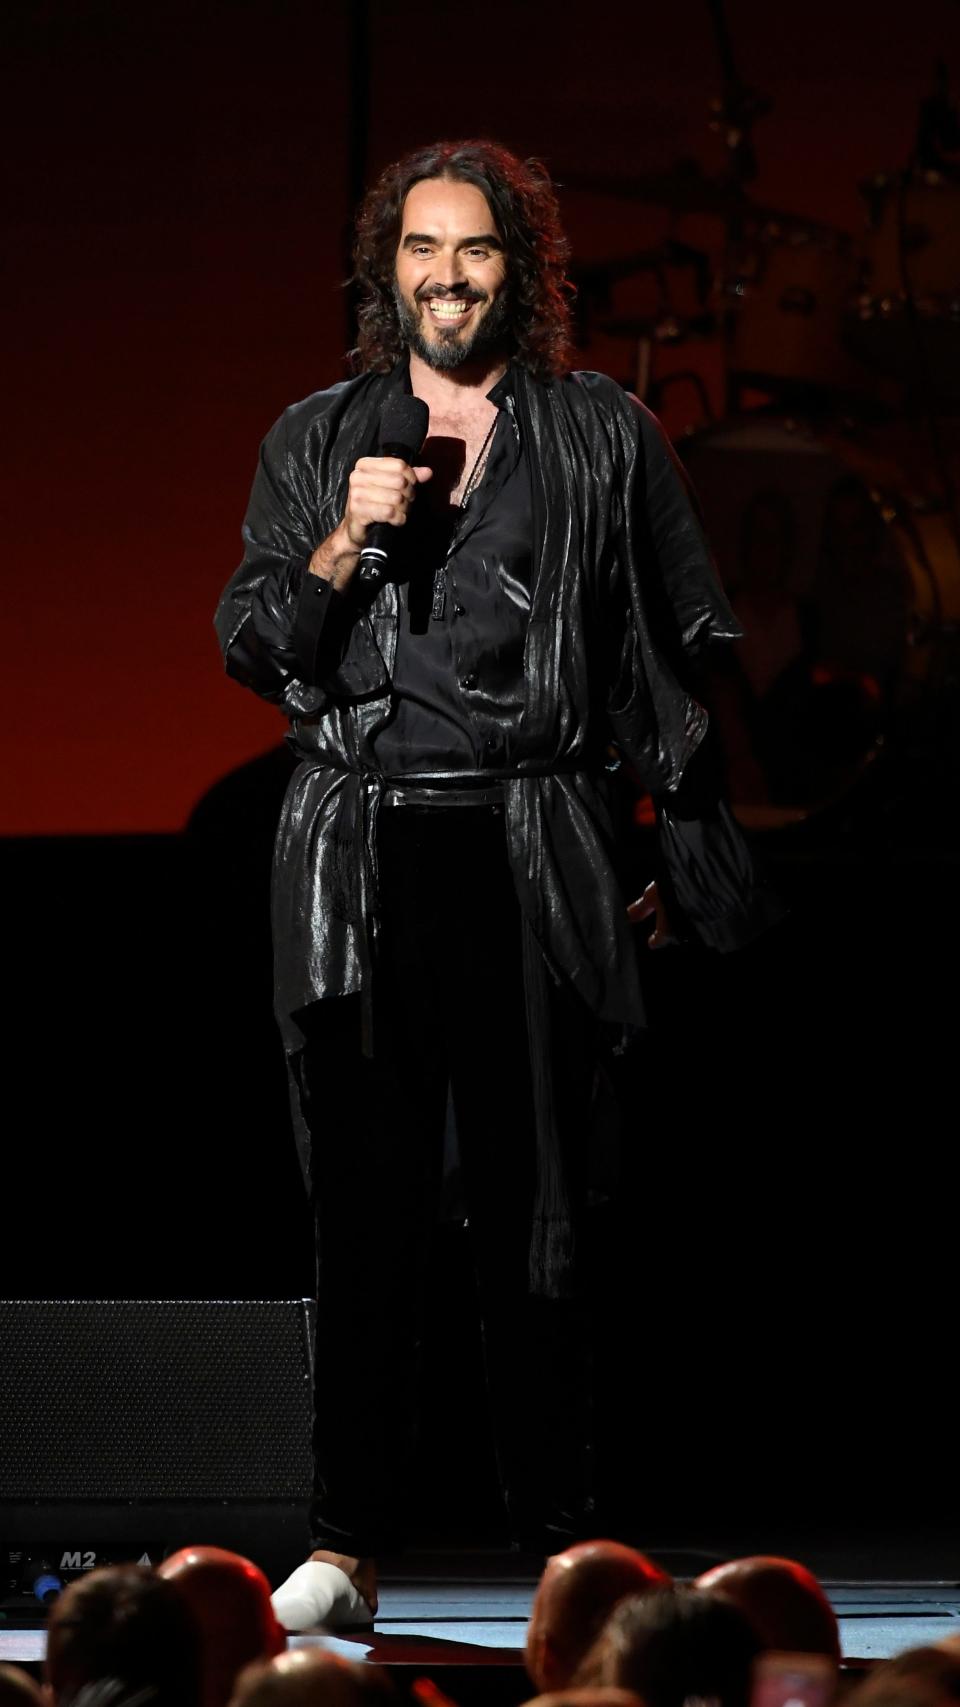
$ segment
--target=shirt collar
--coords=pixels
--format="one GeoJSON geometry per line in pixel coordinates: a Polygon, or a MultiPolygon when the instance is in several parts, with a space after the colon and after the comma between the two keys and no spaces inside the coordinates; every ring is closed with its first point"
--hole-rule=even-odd
{"type": "MultiPolygon", "coordinates": [[[[515,362],[509,361],[505,372],[485,396],[499,408],[515,395],[515,362]]],[[[412,391],[409,370],[409,358],[405,354],[400,360],[390,376],[394,384],[399,384],[400,388],[409,395],[412,391]]]]}
{"type": "Polygon", "coordinates": [[[487,400],[491,401],[500,409],[508,399],[514,397],[514,364],[509,362],[505,372],[487,394],[487,400]]]}

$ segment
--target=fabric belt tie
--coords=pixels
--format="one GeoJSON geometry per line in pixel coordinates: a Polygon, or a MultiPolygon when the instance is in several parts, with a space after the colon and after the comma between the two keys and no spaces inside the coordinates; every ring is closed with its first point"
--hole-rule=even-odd
{"type": "Polygon", "coordinates": [[[381,800],[384,807],[440,807],[501,806],[505,799],[505,789],[502,782],[479,785],[458,786],[454,783],[438,786],[415,783],[390,782],[381,800]]]}

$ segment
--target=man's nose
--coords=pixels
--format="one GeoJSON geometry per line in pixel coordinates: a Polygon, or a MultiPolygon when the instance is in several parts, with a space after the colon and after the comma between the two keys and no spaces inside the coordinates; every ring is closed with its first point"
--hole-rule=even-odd
{"type": "Polygon", "coordinates": [[[436,283],[448,289],[457,288],[465,282],[465,275],[462,258],[457,252],[443,253],[437,257],[434,270],[436,283]]]}

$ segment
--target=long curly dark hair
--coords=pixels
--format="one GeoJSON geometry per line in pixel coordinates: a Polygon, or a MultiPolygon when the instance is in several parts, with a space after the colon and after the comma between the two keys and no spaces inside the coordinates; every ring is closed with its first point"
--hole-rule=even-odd
{"type": "Polygon", "coordinates": [[[472,184],[486,197],[505,245],[510,293],[512,354],[536,378],[545,379],[567,371],[571,359],[570,304],[572,288],[564,274],[570,248],[561,228],[556,197],[547,169],[537,160],[522,161],[498,144],[487,140],[444,141],[413,151],[385,169],[360,206],[356,228],[354,281],[360,292],[358,348],[350,354],[358,371],[387,372],[405,350],[394,297],[395,260],[402,227],[402,209],[409,190],[420,180],[445,178],[472,184]]]}

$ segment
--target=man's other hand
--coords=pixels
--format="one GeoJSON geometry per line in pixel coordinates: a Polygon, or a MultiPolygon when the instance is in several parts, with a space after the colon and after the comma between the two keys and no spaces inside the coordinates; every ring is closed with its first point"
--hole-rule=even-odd
{"type": "Polygon", "coordinates": [[[648,918],[654,918],[654,926],[647,939],[647,948],[657,949],[677,943],[677,938],[672,934],[666,910],[655,881],[651,881],[645,889],[641,898],[627,905],[628,920],[633,924],[639,923],[648,918]]]}

